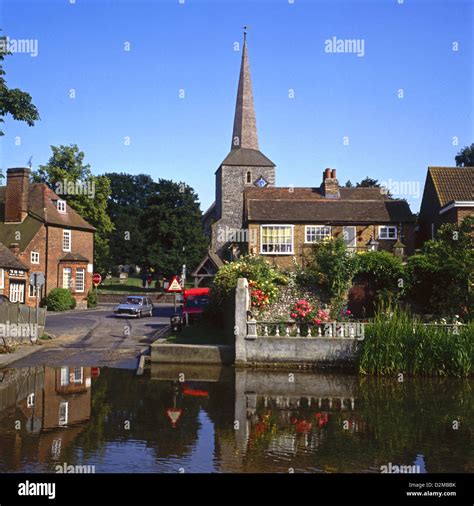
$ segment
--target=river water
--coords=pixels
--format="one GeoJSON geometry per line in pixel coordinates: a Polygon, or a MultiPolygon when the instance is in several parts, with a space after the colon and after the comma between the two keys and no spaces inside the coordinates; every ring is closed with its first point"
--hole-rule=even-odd
{"type": "Polygon", "coordinates": [[[473,382],[468,380],[442,379],[377,379],[338,374],[323,374],[194,366],[154,366],[139,377],[132,370],[85,367],[33,367],[0,371],[0,472],[54,472],[72,470],[72,466],[91,466],[83,469],[97,472],[187,472],[344,472],[474,472],[472,434],[474,415],[473,382]]]}

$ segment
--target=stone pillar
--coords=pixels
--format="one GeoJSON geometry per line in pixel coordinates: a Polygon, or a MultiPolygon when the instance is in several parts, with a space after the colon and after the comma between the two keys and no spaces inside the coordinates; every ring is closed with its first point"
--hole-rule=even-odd
{"type": "Polygon", "coordinates": [[[246,350],[246,343],[245,339],[247,334],[247,313],[250,308],[250,297],[247,278],[238,278],[235,299],[235,323],[234,327],[235,341],[235,357],[236,364],[240,363],[244,363],[247,361],[246,350]]]}

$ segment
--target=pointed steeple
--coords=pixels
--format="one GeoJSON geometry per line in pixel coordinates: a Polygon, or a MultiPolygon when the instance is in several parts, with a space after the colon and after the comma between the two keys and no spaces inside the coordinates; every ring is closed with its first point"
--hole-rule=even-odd
{"type": "Polygon", "coordinates": [[[244,27],[244,39],[240,72],[237,96],[233,130],[231,150],[239,149],[241,148],[259,150],[256,123],[256,119],[254,106],[250,70],[246,40],[246,27],[244,27]]]}

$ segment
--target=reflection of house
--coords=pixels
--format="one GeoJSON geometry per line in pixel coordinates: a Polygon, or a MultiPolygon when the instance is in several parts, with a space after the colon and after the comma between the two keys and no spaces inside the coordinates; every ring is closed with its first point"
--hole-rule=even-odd
{"type": "MultiPolygon", "coordinates": [[[[56,287],[71,289],[79,307],[86,305],[86,294],[92,286],[93,238],[95,229],[44,183],[29,183],[30,168],[13,168],[7,170],[7,185],[0,188],[0,242],[9,247],[18,259],[29,267],[30,272],[44,272],[47,280],[42,291],[43,296],[56,287]]],[[[25,278],[17,282],[18,289],[10,295],[13,300],[33,306],[35,302],[35,291],[25,278]]]]}
{"type": "Polygon", "coordinates": [[[443,223],[460,223],[465,217],[474,215],[474,167],[429,167],[427,174],[418,222],[419,226],[418,243],[420,245],[427,240],[434,238],[437,230],[443,223]]]}
{"type": "Polygon", "coordinates": [[[62,452],[84,428],[83,422],[87,422],[91,415],[91,367],[64,367],[60,368],[38,367],[36,368],[14,369],[8,370],[0,385],[0,446],[2,450],[2,458],[7,459],[12,458],[12,462],[3,462],[9,469],[21,468],[20,462],[25,459],[42,462],[59,458],[62,452]],[[3,439],[4,427],[12,427],[12,420],[20,420],[20,428],[14,431],[15,437],[3,439]]]}

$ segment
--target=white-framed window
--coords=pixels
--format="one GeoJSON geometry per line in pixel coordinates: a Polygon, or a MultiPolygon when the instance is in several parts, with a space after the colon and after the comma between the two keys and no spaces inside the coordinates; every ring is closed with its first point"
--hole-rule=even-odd
{"type": "Polygon", "coordinates": [[[324,225],[306,225],[305,228],[305,243],[311,243],[318,242],[326,238],[331,237],[331,227],[324,225]]]}
{"type": "Polygon", "coordinates": [[[60,372],[60,385],[63,386],[68,386],[69,384],[69,368],[67,367],[61,367],[60,372]]]}
{"type": "Polygon", "coordinates": [[[23,282],[15,282],[11,281],[10,284],[10,291],[9,298],[10,302],[16,303],[14,302],[24,303],[25,289],[25,283],[23,282]]]}
{"type": "Polygon", "coordinates": [[[35,402],[35,393],[32,393],[27,396],[27,407],[30,408],[34,406],[35,402]]]}
{"type": "Polygon", "coordinates": [[[397,227],[395,226],[379,226],[379,234],[378,238],[380,239],[387,240],[396,240],[397,238],[397,227]]]}
{"type": "Polygon", "coordinates": [[[261,236],[260,238],[261,246],[260,250],[261,254],[293,254],[293,239],[294,225],[261,225],[260,232],[261,230],[261,236]]]}
{"type": "Polygon", "coordinates": [[[66,213],[66,201],[62,200],[58,200],[57,203],[57,208],[58,212],[62,213],[66,213]]]}
{"type": "Polygon", "coordinates": [[[70,268],[63,268],[63,288],[67,289],[71,289],[72,287],[72,269],[70,268]]]}
{"type": "Polygon", "coordinates": [[[39,252],[33,251],[32,251],[30,255],[30,259],[32,264],[39,264],[40,262],[40,256],[39,252]]]}
{"type": "Polygon", "coordinates": [[[83,383],[83,367],[76,367],[75,366],[73,375],[74,383],[83,383]]]}
{"type": "Polygon", "coordinates": [[[2,269],[4,268],[0,269],[0,289],[4,289],[4,269],[2,269]]]}
{"type": "Polygon", "coordinates": [[[77,268],[76,271],[75,292],[84,292],[85,288],[85,269],[83,268],[77,268]]]}
{"type": "Polygon", "coordinates": [[[63,251],[70,252],[71,250],[72,234],[70,230],[63,230],[63,251]]]}
{"type": "Polygon", "coordinates": [[[62,401],[59,405],[59,421],[58,426],[63,426],[67,425],[68,421],[68,402],[66,401],[62,401]]]}

